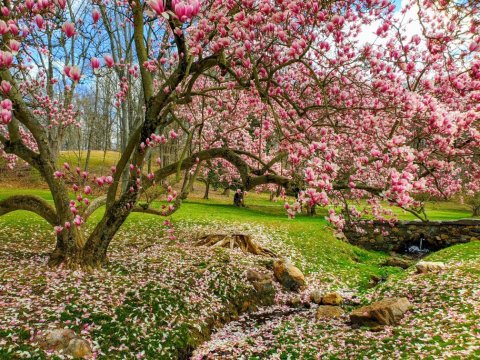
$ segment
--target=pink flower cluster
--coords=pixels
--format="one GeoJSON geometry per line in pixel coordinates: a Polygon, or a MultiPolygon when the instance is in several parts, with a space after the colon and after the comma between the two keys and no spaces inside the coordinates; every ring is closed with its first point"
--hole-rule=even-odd
{"type": "Polygon", "coordinates": [[[0,67],[4,67],[8,68],[12,65],[13,61],[13,56],[12,52],[6,51],[1,51],[0,49],[0,67]]]}
{"type": "MultiPolygon", "coordinates": [[[[190,20],[199,13],[200,9],[200,0],[172,0],[172,10],[177,18],[183,23],[190,20]]],[[[153,11],[159,16],[166,12],[166,8],[164,0],[151,0],[147,3],[153,11]]]]}
{"type": "Polygon", "coordinates": [[[64,74],[68,77],[75,83],[79,82],[81,78],[81,71],[79,67],[78,66],[74,66],[70,67],[71,66],[65,66],[64,69],[64,74]]]}
{"type": "Polygon", "coordinates": [[[1,122],[5,125],[7,125],[12,119],[12,103],[9,99],[5,99],[0,102],[1,116],[1,122]]]}
{"type": "Polygon", "coordinates": [[[182,23],[190,20],[199,13],[200,7],[200,0],[172,0],[172,7],[177,17],[182,23]]]}

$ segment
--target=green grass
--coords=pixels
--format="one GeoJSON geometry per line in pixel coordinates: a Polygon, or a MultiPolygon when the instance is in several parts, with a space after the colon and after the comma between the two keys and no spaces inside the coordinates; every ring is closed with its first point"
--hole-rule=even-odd
{"type": "MultiPolygon", "coordinates": [[[[380,263],[384,261],[387,255],[382,253],[364,250],[337,239],[329,225],[324,218],[327,210],[319,208],[317,216],[311,217],[301,214],[294,219],[287,219],[283,206],[283,202],[271,202],[268,198],[268,194],[249,193],[246,199],[247,208],[239,208],[232,206],[232,199],[212,191],[210,200],[204,200],[199,197],[204,192],[197,188],[192,199],[185,201],[180,209],[171,217],[176,222],[185,221],[189,223],[204,224],[210,222],[219,222],[249,224],[258,224],[286,235],[288,243],[296,249],[305,259],[304,263],[299,265],[305,273],[326,273],[325,280],[365,288],[373,274],[378,277],[389,275],[395,269],[379,267],[380,263]]],[[[468,211],[462,206],[451,202],[427,204],[427,209],[431,219],[456,219],[468,217],[468,211]]],[[[41,226],[49,226],[36,215],[26,212],[16,212],[0,218],[0,226],[36,222],[41,226]]],[[[158,225],[163,219],[150,215],[133,213],[123,226],[127,228],[136,227],[141,220],[143,226],[158,225]]],[[[51,195],[48,190],[36,189],[1,189],[0,194],[0,199],[17,194],[35,194],[51,202],[51,195]]],[[[89,220],[94,223],[100,219],[102,211],[100,208],[89,220]]],[[[409,214],[404,214],[400,217],[408,219],[413,217],[409,214]]]]}
{"type": "MultiPolygon", "coordinates": [[[[113,151],[108,151],[105,153],[99,150],[93,150],[91,153],[89,163],[89,168],[92,172],[96,172],[100,173],[105,171],[109,171],[111,166],[115,165],[120,158],[120,153],[113,151]]],[[[59,163],[59,166],[65,162],[69,163],[71,167],[79,167],[83,170],[84,169],[87,153],[86,151],[63,151],[60,155],[58,163],[59,163]]]]}
{"type": "MultiPolygon", "coordinates": [[[[440,202],[426,202],[426,212],[429,220],[454,220],[467,218],[471,218],[471,211],[467,205],[457,203],[450,201],[444,201],[440,202]]],[[[415,216],[398,208],[393,207],[394,212],[397,214],[400,219],[405,220],[413,220],[417,218],[415,216]]]]}
{"type": "MultiPolygon", "coordinates": [[[[282,346],[282,358],[293,357],[315,358],[318,349],[326,349],[332,342],[340,352],[347,346],[346,351],[355,351],[359,357],[372,358],[381,350],[387,358],[394,358],[398,349],[404,354],[414,353],[416,344],[423,346],[430,354],[439,355],[444,347],[452,351],[453,344],[437,337],[423,339],[416,329],[420,321],[422,333],[438,332],[447,313],[442,306],[447,305],[454,310],[458,318],[465,316],[468,321],[450,324],[455,341],[471,341],[470,331],[479,320],[479,316],[464,299],[479,295],[474,283],[478,283],[480,242],[455,246],[429,255],[428,260],[444,261],[453,266],[461,262],[466,263],[454,268],[454,272],[447,272],[440,278],[433,276],[415,277],[412,269],[405,271],[379,265],[387,258],[387,254],[361,249],[337,239],[325,219],[326,209],[319,209],[316,217],[309,217],[302,214],[291,220],[287,219],[282,202],[270,202],[267,194],[249,194],[246,200],[247,208],[237,208],[232,205],[232,199],[212,192],[212,200],[201,200],[202,190],[197,184],[197,190],[171,218],[177,226],[184,226],[192,231],[210,224],[244,227],[253,224],[279,236],[279,242],[299,253],[303,261],[296,263],[306,274],[325,283],[332,289],[351,289],[367,300],[388,295],[403,296],[413,294],[419,310],[406,320],[408,325],[383,338],[381,334],[373,343],[369,332],[355,332],[344,324],[334,326],[296,315],[278,324],[276,329],[266,329],[266,340],[273,332],[276,341],[263,356],[275,353],[282,346]],[[376,289],[370,290],[368,285],[372,276],[383,277],[388,275],[388,281],[376,289]],[[337,337],[344,341],[336,344],[337,337]],[[463,288],[469,291],[464,296],[463,288]],[[443,288],[437,288],[439,281],[443,288]]],[[[86,304],[80,308],[76,303],[82,303],[83,293],[72,288],[64,290],[76,299],[58,315],[53,309],[50,321],[69,321],[77,331],[83,324],[93,322],[100,327],[91,334],[106,352],[112,346],[118,347],[125,342],[136,346],[138,351],[145,349],[150,358],[155,358],[156,346],[162,342],[173,349],[184,349],[196,342],[188,339],[194,333],[187,319],[200,316],[203,310],[203,303],[196,308],[186,303],[183,297],[204,273],[193,269],[208,267],[207,280],[213,263],[219,269],[212,272],[217,277],[211,288],[214,298],[232,302],[245,292],[239,269],[232,270],[216,257],[205,260],[200,253],[194,261],[185,256],[186,266],[177,266],[185,273],[179,278],[192,280],[179,294],[176,281],[177,273],[169,274],[171,283],[165,284],[163,276],[169,268],[171,260],[181,258],[172,254],[183,251],[172,246],[155,253],[142,264],[134,261],[128,266],[117,261],[107,270],[123,281],[134,273],[144,273],[160,277],[134,293],[126,292],[124,304],[116,308],[114,313],[96,312],[86,304]],[[162,316],[149,319],[149,333],[138,326],[137,319],[152,311],[161,314],[175,307],[174,315],[182,318],[172,329],[162,316]],[[229,283],[234,273],[238,283],[229,283]]],[[[13,259],[25,259],[40,252],[46,253],[55,246],[52,228],[37,215],[22,210],[0,217],[0,228],[3,232],[4,249],[19,243],[18,250],[11,250],[13,259]]],[[[121,254],[135,253],[136,243],[153,241],[160,230],[163,218],[133,212],[110,247],[121,254]]],[[[455,219],[468,217],[468,209],[458,203],[427,203],[427,210],[431,219],[455,219]]],[[[0,189],[0,199],[17,194],[33,194],[51,202],[51,194],[47,189],[0,189]]],[[[33,288],[42,288],[43,283],[34,284],[26,272],[22,277],[25,283],[33,288]]],[[[102,215],[101,209],[91,216],[92,224],[85,226],[88,231],[102,215]]],[[[132,284],[126,282],[121,288],[133,287],[136,279],[131,278],[132,284]]],[[[38,280],[46,281],[41,272],[33,275],[38,280]]],[[[107,285],[102,293],[108,299],[110,289],[107,285]]],[[[101,276],[96,286],[104,286],[101,276]]],[[[411,218],[410,214],[401,214],[401,218],[411,218]]],[[[83,292],[87,292],[88,284],[84,284],[83,292]]],[[[235,266],[241,264],[241,258],[235,266]]]]}

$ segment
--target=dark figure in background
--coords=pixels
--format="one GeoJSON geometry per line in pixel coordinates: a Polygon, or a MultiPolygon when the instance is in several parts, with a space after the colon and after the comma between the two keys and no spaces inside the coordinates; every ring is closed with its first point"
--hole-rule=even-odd
{"type": "Polygon", "coordinates": [[[235,192],[234,199],[234,205],[238,207],[244,207],[244,196],[243,192],[239,189],[235,192]]]}

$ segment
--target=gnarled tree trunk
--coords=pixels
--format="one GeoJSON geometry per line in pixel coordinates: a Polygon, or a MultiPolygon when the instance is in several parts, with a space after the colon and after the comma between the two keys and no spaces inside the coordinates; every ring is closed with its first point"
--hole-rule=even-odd
{"type": "Polygon", "coordinates": [[[73,226],[69,230],[65,230],[57,234],[57,240],[55,250],[50,254],[49,265],[54,266],[58,266],[62,265],[71,268],[79,266],[83,266],[83,254],[84,238],[81,230],[73,226]]]}

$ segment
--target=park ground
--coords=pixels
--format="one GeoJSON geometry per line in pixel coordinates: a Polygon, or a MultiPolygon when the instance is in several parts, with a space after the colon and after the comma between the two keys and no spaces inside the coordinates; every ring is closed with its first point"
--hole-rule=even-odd
{"type": "MultiPolygon", "coordinates": [[[[389,254],[360,249],[336,238],[320,210],[316,217],[299,216],[291,221],[287,219],[281,202],[270,202],[267,194],[248,194],[246,209],[231,206],[232,200],[212,190],[211,200],[203,200],[200,185],[173,217],[176,239],[169,239],[160,217],[134,213],[114,239],[109,255],[109,264],[103,270],[92,273],[46,267],[46,260],[54,245],[53,229],[36,215],[20,211],[0,217],[0,359],[35,358],[58,358],[58,354],[43,352],[35,341],[37,335],[48,328],[69,327],[92,343],[97,359],[176,359],[181,358],[250,359],[480,359],[480,242],[475,242],[454,246],[429,255],[427,259],[446,262],[447,270],[442,273],[419,275],[411,268],[405,270],[381,266],[389,254]],[[315,320],[315,309],[287,312],[284,302],[293,295],[278,288],[274,308],[279,316],[252,318],[242,313],[245,303],[251,301],[254,290],[244,276],[248,269],[265,270],[266,259],[229,250],[194,247],[192,242],[201,235],[221,232],[249,233],[257,242],[294,262],[306,275],[309,286],[300,295],[306,299],[312,290],[337,291],[347,299],[366,303],[389,296],[406,296],[415,305],[399,325],[376,332],[351,328],[347,323],[347,317],[336,320],[315,320]],[[373,287],[371,277],[386,280],[373,287]]],[[[428,203],[428,213],[431,219],[456,219],[469,217],[469,209],[457,203],[428,203]]],[[[35,194],[51,201],[49,190],[10,183],[0,188],[0,200],[12,194],[35,194]]],[[[92,216],[99,220],[101,209],[92,216]]],[[[401,213],[400,218],[411,218],[408,214],[401,213]]]]}

